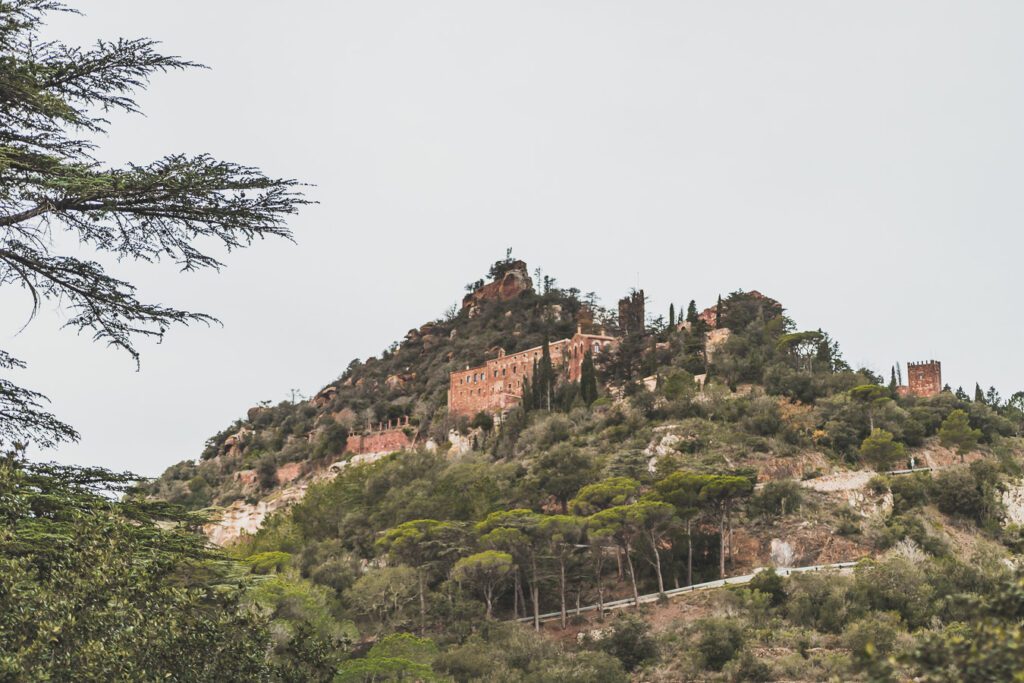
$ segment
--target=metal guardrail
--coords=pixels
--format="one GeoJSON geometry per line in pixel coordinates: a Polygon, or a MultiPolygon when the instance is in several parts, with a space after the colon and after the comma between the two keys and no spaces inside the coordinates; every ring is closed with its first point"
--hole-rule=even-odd
{"type": "MultiPolygon", "coordinates": [[[[693,592],[720,588],[732,585],[741,585],[749,582],[756,576],[756,572],[752,574],[726,578],[665,591],[664,596],[669,598],[693,592]]],[[[782,576],[805,572],[848,569],[855,566],[857,562],[842,562],[824,565],[816,565],[793,568],[776,568],[777,573],[782,576]]],[[[653,593],[641,595],[636,602],[632,597],[605,602],[601,607],[605,610],[613,610],[632,606],[636,603],[645,604],[657,602],[662,594],[653,593]]],[[[897,476],[932,471],[937,468],[929,467],[916,467],[914,468],[887,471],[882,474],[897,476]]],[[[600,605],[594,604],[583,607],[566,610],[567,617],[598,610],[600,605]]],[[[538,621],[543,622],[561,618],[561,611],[539,614],[538,621]]],[[[521,624],[535,621],[533,616],[514,619],[521,624]]]]}
{"type": "MultiPolygon", "coordinates": [[[[647,604],[658,601],[662,595],[669,599],[673,597],[693,592],[721,588],[732,585],[742,585],[750,582],[759,572],[751,574],[725,578],[665,591],[663,594],[657,593],[643,594],[635,602],[632,597],[605,602],[600,606],[605,610],[613,610],[632,606],[637,602],[641,604],[647,604]]],[[[815,565],[792,568],[776,568],[776,572],[781,576],[788,576],[792,574],[817,571],[838,570],[853,568],[858,562],[841,562],[822,565],[815,565]]],[[[578,614],[599,610],[599,604],[592,604],[578,609],[574,608],[566,611],[567,616],[574,616],[578,614]]],[[[561,611],[539,614],[538,621],[543,622],[561,618],[561,611]]],[[[518,623],[528,623],[534,621],[534,616],[529,616],[515,619],[518,623]]]]}
{"type": "Polygon", "coordinates": [[[915,467],[917,468],[894,470],[885,472],[884,474],[889,475],[901,475],[912,474],[918,472],[932,471],[936,468],[930,467],[915,467]]]}

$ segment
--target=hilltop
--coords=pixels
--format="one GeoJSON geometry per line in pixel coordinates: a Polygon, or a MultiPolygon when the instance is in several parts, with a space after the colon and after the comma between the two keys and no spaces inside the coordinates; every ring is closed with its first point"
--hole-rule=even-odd
{"type": "Polygon", "coordinates": [[[269,580],[255,597],[281,629],[278,656],[287,661],[300,633],[327,648],[322,669],[385,665],[361,654],[359,643],[395,643],[393,634],[410,632],[411,662],[457,680],[496,680],[478,658],[491,646],[508,649],[501,680],[620,680],[626,670],[639,680],[855,678],[883,668],[907,672],[920,665],[914,647],[928,638],[941,650],[942,628],[960,618],[942,596],[998,591],[1022,545],[1024,394],[1007,401],[978,392],[973,400],[942,385],[939,362],[908,364],[906,384],[845,363],[838,342],[823,330],[796,326],[781,303],[760,292],[735,291],[703,308],[693,301],[655,317],[647,314],[644,292],[627,292],[614,310],[550,278],[532,277],[525,263],[506,258],[469,286],[461,306],[410,331],[376,357],[355,361],[308,400],[256,406],[208,442],[200,458],[176,465],[142,489],[149,496],[216,513],[221,520],[205,527],[211,538],[269,580]],[[599,625],[571,608],[763,569],[861,561],[852,576],[789,578],[762,572],[750,587],[716,597],[706,593],[599,625]],[[552,610],[561,616],[540,627],[562,645],[494,626],[494,619],[526,618],[552,610]],[[514,651],[536,660],[535,678],[515,660],[514,651]],[[901,655],[898,664],[872,657],[883,651],[901,655]],[[762,620],[776,620],[778,629],[758,631],[762,620]],[[685,655],[673,653],[670,643],[686,643],[685,655]]]}

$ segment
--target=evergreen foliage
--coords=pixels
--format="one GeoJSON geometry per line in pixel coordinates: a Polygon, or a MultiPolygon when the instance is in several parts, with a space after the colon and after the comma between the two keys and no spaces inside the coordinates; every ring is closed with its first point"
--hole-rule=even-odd
{"type": "MultiPolygon", "coordinates": [[[[85,249],[120,260],[155,262],[169,259],[186,272],[223,266],[207,247],[217,245],[228,250],[248,246],[255,239],[271,236],[291,238],[285,220],[306,203],[293,180],[269,178],[253,167],[213,159],[210,155],[171,154],[160,159],[116,167],[102,163],[92,138],[107,131],[109,112],[140,113],[135,97],[155,74],[198,67],[185,59],[160,54],[157,42],[147,38],[97,42],[93,48],[81,49],[40,38],[41,29],[48,14],[70,10],[53,0],[22,0],[0,4],[0,40],[5,54],[0,66],[4,103],[0,119],[0,286],[23,289],[31,301],[33,314],[50,301],[66,312],[66,326],[138,358],[138,339],[161,338],[171,325],[215,322],[210,315],[171,308],[138,299],[134,285],[117,278],[95,260],[58,247],[49,237],[56,227],[67,230],[85,249]]],[[[0,379],[0,444],[35,442],[43,448],[78,439],[76,431],[44,410],[45,397],[0,379]]],[[[0,370],[23,368],[22,362],[0,350],[0,370]]]]}

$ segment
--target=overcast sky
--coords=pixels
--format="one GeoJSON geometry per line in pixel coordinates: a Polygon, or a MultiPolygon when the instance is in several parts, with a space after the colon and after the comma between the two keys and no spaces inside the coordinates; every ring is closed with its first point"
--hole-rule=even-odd
{"type": "Polygon", "coordinates": [[[940,358],[945,382],[967,386],[995,384],[1004,396],[1024,387],[1020,277],[1024,191],[1024,2],[917,1],[545,2],[319,2],[94,0],[75,4],[87,15],[51,21],[51,36],[82,44],[101,38],[149,36],[163,41],[165,51],[207,64],[211,69],[159,76],[140,99],[146,117],[115,117],[102,151],[109,162],[147,161],[171,152],[207,153],[313,183],[311,206],[292,222],[297,244],[274,240],[228,256],[224,272],[182,275],[172,267],[115,266],[150,300],[216,314],[225,327],[175,329],[160,346],[145,344],[140,372],[130,358],[60,329],[62,314],[50,307],[19,335],[30,308],[26,297],[2,296],[2,347],[31,364],[13,379],[52,396],[54,410],[82,432],[81,444],[36,456],[156,475],[171,463],[199,456],[204,441],[259,401],[313,393],[340,374],[351,359],[376,354],[408,330],[441,315],[507,248],[567,286],[598,292],[607,305],[637,283],[648,292],[653,313],[667,313],[669,302],[711,304],[718,293],[754,288],[780,300],[801,328],[824,328],[837,338],[848,361],[886,373],[895,361],[940,358]]]}

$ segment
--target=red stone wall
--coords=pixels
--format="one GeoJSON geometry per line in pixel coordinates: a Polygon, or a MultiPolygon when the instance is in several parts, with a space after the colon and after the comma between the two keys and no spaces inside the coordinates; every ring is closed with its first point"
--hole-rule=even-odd
{"type": "Polygon", "coordinates": [[[923,362],[911,362],[907,364],[907,377],[909,393],[919,397],[928,397],[937,395],[942,391],[941,368],[941,362],[931,360],[923,362]]]}
{"type": "Polygon", "coordinates": [[[396,427],[367,433],[350,435],[347,440],[346,451],[352,454],[357,454],[387,452],[402,450],[413,445],[413,439],[406,434],[403,428],[396,427]]]}
{"type": "MultiPolygon", "coordinates": [[[[537,347],[507,355],[502,350],[497,358],[488,361],[484,365],[451,373],[448,400],[449,413],[455,415],[473,415],[481,411],[495,413],[510,409],[519,403],[522,395],[523,379],[532,379],[534,361],[540,361],[543,347],[537,347]]],[[[570,381],[579,381],[583,359],[588,349],[594,355],[618,342],[614,337],[578,333],[570,339],[565,339],[550,343],[549,348],[553,367],[563,370],[565,377],[570,381]]]]}

